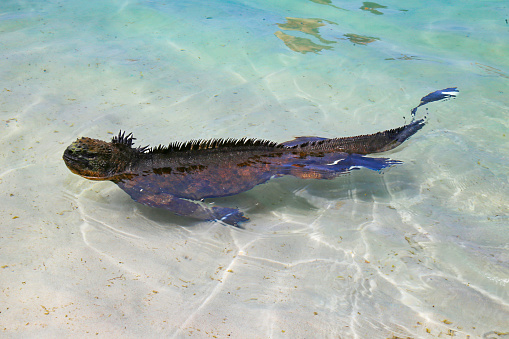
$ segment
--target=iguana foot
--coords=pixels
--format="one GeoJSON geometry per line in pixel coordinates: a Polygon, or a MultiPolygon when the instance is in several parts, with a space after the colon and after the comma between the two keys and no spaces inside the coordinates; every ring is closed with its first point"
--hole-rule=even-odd
{"type": "Polygon", "coordinates": [[[240,222],[244,222],[249,220],[249,218],[245,217],[242,212],[237,209],[232,208],[220,207],[212,207],[212,210],[216,218],[215,220],[237,227],[242,228],[238,223],[240,222]]]}

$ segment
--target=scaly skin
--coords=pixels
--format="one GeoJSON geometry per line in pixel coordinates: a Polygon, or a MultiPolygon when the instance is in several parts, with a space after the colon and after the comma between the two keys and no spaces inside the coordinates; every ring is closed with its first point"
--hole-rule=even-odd
{"type": "Polygon", "coordinates": [[[114,182],[131,196],[135,201],[149,206],[165,208],[179,214],[206,220],[221,220],[233,226],[246,219],[239,210],[217,207],[209,208],[197,202],[202,199],[227,196],[244,192],[276,176],[288,174],[304,179],[331,179],[354,168],[363,167],[379,170],[398,162],[383,158],[368,158],[358,154],[372,153],[394,148],[403,141],[397,138],[410,129],[412,134],[421,128],[424,123],[420,121],[394,130],[370,135],[347,138],[329,139],[307,137],[281,144],[265,141],[254,140],[204,141],[151,149],[137,149],[132,147],[132,136],[121,133],[110,142],[88,138],[78,139],[67,148],[63,157],[66,164],[73,173],[91,180],[109,180],[114,182]]]}
{"type": "MultiPolygon", "coordinates": [[[[201,203],[201,199],[234,195],[248,190],[274,177],[291,175],[304,179],[332,179],[353,169],[366,168],[378,171],[401,162],[384,158],[370,158],[363,155],[391,150],[401,144],[425,125],[425,119],[419,119],[398,128],[369,135],[339,138],[301,137],[279,144],[275,142],[256,139],[237,139],[197,140],[152,148],[134,148],[132,134],[126,135],[121,132],[109,142],[83,137],[74,142],[65,150],[63,158],[68,168],[74,173],[91,180],[106,180],[113,181],[136,201],[149,206],[167,209],[177,214],[204,220],[217,220],[235,226],[248,219],[237,209],[221,207],[209,207],[201,203]]],[[[432,93],[422,99],[420,105],[450,97],[455,89],[450,88],[432,93]]],[[[416,107],[412,112],[413,117],[416,107]]]]}

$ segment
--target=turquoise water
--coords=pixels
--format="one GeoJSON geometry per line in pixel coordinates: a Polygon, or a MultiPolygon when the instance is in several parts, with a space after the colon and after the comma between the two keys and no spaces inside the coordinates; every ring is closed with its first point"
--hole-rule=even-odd
{"type": "Polygon", "coordinates": [[[509,334],[509,196],[508,179],[509,7],[505,1],[386,1],[378,3],[328,0],[298,1],[68,1],[3,1],[0,6],[1,141],[0,162],[1,260],[0,331],[8,337],[86,337],[157,337],[332,338],[459,337],[506,338],[509,334]],[[237,206],[251,218],[243,230],[208,222],[199,222],[136,204],[113,183],[88,181],[69,172],[61,158],[64,149],[80,135],[107,140],[120,129],[132,131],[141,146],[198,138],[251,137],[285,141],[301,135],[340,136],[363,134],[400,126],[421,97],[432,91],[453,86],[460,87],[458,99],[427,105],[428,125],[409,141],[385,156],[405,162],[382,173],[360,170],[328,182],[282,177],[237,196],[210,201],[225,206],[237,206]]]}

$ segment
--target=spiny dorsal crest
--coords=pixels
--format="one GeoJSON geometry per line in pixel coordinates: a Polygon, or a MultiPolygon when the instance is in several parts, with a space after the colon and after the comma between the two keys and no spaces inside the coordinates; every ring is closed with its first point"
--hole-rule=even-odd
{"type": "MultiPolygon", "coordinates": [[[[118,135],[113,137],[112,139],[112,143],[122,144],[131,147],[134,145],[134,140],[136,140],[136,138],[134,138],[132,133],[125,135],[125,131],[123,132],[120,130],[118,135]]],[[[143,153],[147,152],[150,149],[149,146],[144,146],[142,147],[138,147],[136,150],[143,153]]]]}
{"type": "Polygon", "coordinates": [[[167,146],[160,145],[151,149],[150,152],[155,153],[163,153],[185,151],[190,151],[211,149],[226,148],[255,147],[280,148],[284,148],[285,146],[275,142],[268,140],[249,138],[236,139],[234,138],[229,138],[225,139],[214,139],[206,140],[200,139],[183,142],[175,142],[171,143],[167,146]]]}

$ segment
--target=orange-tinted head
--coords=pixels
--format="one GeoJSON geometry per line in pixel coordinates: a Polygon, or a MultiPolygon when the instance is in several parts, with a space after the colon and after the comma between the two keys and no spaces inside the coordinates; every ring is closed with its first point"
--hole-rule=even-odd
{"type": "Polygon", "coordinates": [[[132,148],[124,143],[113,142],[107,142],[90,138],[84,137],[77,140],[67,147],[63,155],[64,162],[72,172],[88,179],[95,180],[114,180],[126,175],[126,171],[130,166],[132,160],[136,150],[132,148]]]}

